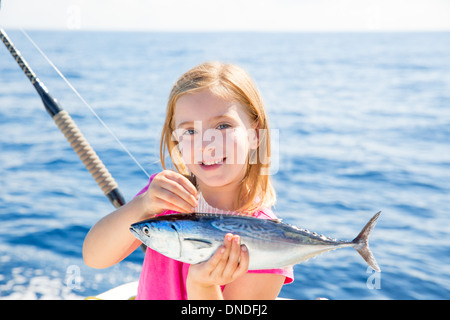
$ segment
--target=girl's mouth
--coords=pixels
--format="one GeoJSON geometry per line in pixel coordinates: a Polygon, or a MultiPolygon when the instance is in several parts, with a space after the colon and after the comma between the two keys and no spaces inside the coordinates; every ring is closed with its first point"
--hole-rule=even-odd
{"type": "Polygon", "coordinates": [[[204,161],[200,163],[200,167],[205,170],[212,170],[217,168],[221,166],[226,161],[226,157],[225,157],[221,159],[220,159],[204,161]]]}

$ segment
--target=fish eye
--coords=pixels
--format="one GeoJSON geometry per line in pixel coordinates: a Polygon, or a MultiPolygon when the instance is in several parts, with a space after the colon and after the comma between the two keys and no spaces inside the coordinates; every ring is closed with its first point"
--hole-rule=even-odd
{"type": "Polygon", "coordinates": [[[145,225],[142,229],[143,233],[147,235],[149,235],[150,231],[149,233],[149,228],[146,226],[145,225]]]}

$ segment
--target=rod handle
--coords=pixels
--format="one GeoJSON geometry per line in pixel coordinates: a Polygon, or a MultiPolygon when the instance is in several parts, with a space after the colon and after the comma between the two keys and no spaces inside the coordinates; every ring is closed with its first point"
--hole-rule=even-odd
{"type": "Polygon", "coordinates": [[[118,190],[118,185],[110,173],[89,143],[79,129],[72,118],[70,116],[65,110],[61,110],[52,118],[60,130],[64,135],[87,169],[106,196],[112,201],[114,206],[117,207],[121,206],[126,203],[118,190]]]}

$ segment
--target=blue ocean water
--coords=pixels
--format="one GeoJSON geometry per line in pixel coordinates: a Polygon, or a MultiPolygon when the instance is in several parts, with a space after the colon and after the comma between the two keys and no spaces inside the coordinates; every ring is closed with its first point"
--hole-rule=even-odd
{"type": "MultiPolygon", "coordinates": [[[[296,299],[443,299],[450,299],[450,33],[168,33],[58,32],[32,31],[30,35],[150,174],[159,171],[158,143],[168,95],[175,78],[202,61],[217,60],[239,64],[250,72],[262,92],[272,127],[278,133],[273,142],[277,158],[273,178],[279,196],[274,211],[286,222],[341,239],[353,239],[376,211],[384,211],[371,237],[371,248],[382,270],[374,273],[353,249],[338,250],[295,266],[295,282],[282,288],[281,297],[296,299]]],[[[0,299],[77,299],[96,294],[139,277],[143,254],[138,250],[120,264],[104,270],[95,270],[84,265],[81,252],[84,237],[94,223],[113,209],[46,112],[36,92],[5,48],[0,50],[0,299]]],[[[147,182],[146,176],[36,50],[21,32],[7,30],[11,39],[40,78],[71,115],[117,181],[126,199],[130,200],[147,182]]]]}

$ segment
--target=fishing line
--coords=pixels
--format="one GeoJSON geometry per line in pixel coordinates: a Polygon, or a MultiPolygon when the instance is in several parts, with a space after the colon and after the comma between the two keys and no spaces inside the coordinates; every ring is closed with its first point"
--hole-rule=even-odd
{"type": "Polygon", "coordinates": [[[25,30],[21,28],[21,31],[39,52],[44,58],[53,68],[83,103],[91,112],[121,147],[136,164],[147,177],[150,178],[150,176],[140,163],[126,147],[109,127],[100,117],[95,111],[91,105],[86,101],[76,89],[67,79],[50,59],[40,48],[33,40],[25,31],[25,30]]]}

